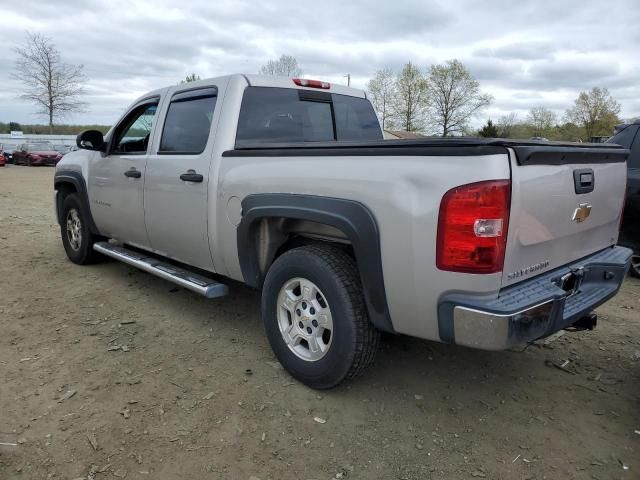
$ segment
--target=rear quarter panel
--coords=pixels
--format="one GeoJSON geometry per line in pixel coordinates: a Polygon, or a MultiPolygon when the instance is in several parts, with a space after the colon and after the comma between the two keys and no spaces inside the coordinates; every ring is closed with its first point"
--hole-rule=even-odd
{"type": "Polygon", "coordinates": [[[458,291],[475,292],[480,296],[496,296],[499,289],[501,274],[473,275],[440,271],[435,266],[435,254],[437,223],[440,201],[444,193],[455,186],[485,180],[511,178],[506,150],[504,154],[477,156],[389,156],[267,157],[221,157],[217,200],[215,253],[218,272],[242,281],[237,249],[236,228],[233,220],[239,213],[231,211],[239,205],[232,197],[241,201],[247,195],[258,193],[283,193],[316,195],[355,200],[367,206],[375,217],[379,227],[386,295],[394,327],[399,333],[438,340],[437,304],[441,295],[458,291]]]}

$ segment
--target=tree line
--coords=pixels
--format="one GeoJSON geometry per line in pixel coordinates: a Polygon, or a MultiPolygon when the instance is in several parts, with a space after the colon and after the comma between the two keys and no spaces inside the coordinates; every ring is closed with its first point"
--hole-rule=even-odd
{"type": "Polygon", "coordinates": [[[103,125],[66,125],[60,124],[51,126],[42,124],[21,124],[17,122],[10,122],[8,123],[0,122],[0,133],[9,133],[12,131],[21,131],[25,134],[44,134],[67,135],[75,135],[84,130],[98,130],[105,134],[107,133],[111,126],[103,125]]]}
{"type": "Polygon", "coordinates": [[[573,105],[560,116],[544,106],[536,106],[531,108],[525,118],[520,118],[514,113],[502,116],[494,123],[490,118],[476,134],[485,137],[523,138],[540,137],[553,140],[589,141],[595,137],[606,137],[612,134],[615,125],[622,123],[619,114],[621,110],[620,104],[614,99],[606,88],[595,87],[588,91],[580,92],[573,105]]]}

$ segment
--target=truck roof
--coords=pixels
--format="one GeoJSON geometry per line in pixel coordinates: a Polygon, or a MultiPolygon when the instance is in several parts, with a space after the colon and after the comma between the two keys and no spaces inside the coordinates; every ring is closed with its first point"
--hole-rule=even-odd
{"type": "MultiPolygon", "coordinates": [[[[210,85],[212,80],[218,80],[236,78],[243,78],[248,86],[270,87],[281,88],[288,88],[305,90],[322,91],[362,98],[366,98],[366,93],[362,90],[328,82],[331,88],[327,89],[322,89],[299,86],[293,82],[293,77],[236,73],[229,75],[208,78],[199,80],[185,84],[186,88],[210,85]]],[[[141,100],[156,95],[160,95],[173,86],[168,86],[163,88],[158,89],[148,92],[136,99],[136,103],[141,100]]]]}

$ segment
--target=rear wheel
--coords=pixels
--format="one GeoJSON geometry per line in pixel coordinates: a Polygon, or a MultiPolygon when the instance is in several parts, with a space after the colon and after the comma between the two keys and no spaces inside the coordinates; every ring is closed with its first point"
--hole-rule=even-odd
{"type": "Polygon", "coordinates": [[[358,271],[354,260],[340,249],[330,246],[313,245],[293,249],[280,256],[269,269],[263,288],[262,299],[262,315],[268,339],[273,350],[280,362],[291,375],[310,387],[320,389],[332,388],[344,380],[358,375],[373,361],[377,350],[380,334],[369,321],[365,305],[358,271]]]}
{"type": "Polygon", "coordinates": [[[92,234],[88,226],[87,215],[77,194],[73,193],[66,196],[62,205],[61,218],[61,236],[63,245],[68,258],[74,263],[83,265],[93,263],[101,257],[97,252],[93,250],[93,244],[100,239],[97,235],[92,234]]]}
{"type": "Polygon", "coordinates": [[[630,272],[631,275],[637,278],[640,278],[640,254],[634,254],[631,259],[631,263],[630,272]]]}

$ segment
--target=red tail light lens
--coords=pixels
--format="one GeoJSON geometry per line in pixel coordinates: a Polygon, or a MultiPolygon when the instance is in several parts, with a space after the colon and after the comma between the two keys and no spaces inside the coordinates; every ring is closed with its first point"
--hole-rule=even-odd
{"type": "Polygon", "coordinates": [[[442,199],[439,212],[436,257],[436,265],[441,270],[470,273],[486,274],[500,272],[503,268],[508,227],[510,200],[510,180],[493,180],[459,186],[446,192],[442,199]]]}
{"type": "Polygon", "coordinates": [[[330,89],[330,83],[317,80],[304,79],[298,78],[293,78],[293,81],[296,85],[305,87],[314,88],[326,89],[330,89]]]}

